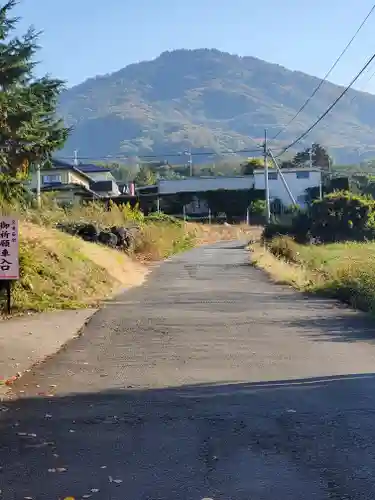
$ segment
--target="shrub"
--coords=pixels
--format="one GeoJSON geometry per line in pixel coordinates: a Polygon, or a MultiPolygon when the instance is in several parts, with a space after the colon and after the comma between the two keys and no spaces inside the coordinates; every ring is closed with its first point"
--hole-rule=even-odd
{"type": "Polygon", "coordinates": [[[310,230],[312,237],[318,238],[323,242],[333,242],[353,240],[363,240],[367,238],[372,238],[375,234],[375,222],[374,215],[375,203],[373,199],[368,197],[358,195],[345,191],[338,191],[327,195],[321,200],[317,200],[312,203],[309,212],[309,216],[310,230]]]}
{"type": "Polygon", "coordinates": [[[255,215],[263,215],[265,214],[266,206],[266,201],[262,199],[257,199],[259,200],[255,200],[250,203],[249,210],[250,214],[255,215]]]}
{"type": "Polygon", "coordinates": [[[291,225],[288,225],[275,222],[271,222],[264,227],[261,238],[262,242],[267,242],[271,241],[274,237],[278,236],[289,235],[291,232],[291,225]]]}
{"type": "Polygon", "coordinates": [[[177,218],[162,212],[156,213],[158,212],[152,212],[145,218],[145,222],[148,223],[150,222],[155,223],[167,223],[176,225],[180,227],[182,227],[184,223],[183,221],[177,218]]]}
{"type": "Polygon", "coordinates": [[[299,263],[299,258],[298,245],[294,242],[292,238],[285,236],[279,236],[272,239],[268,245],[269,251],[278,258],[282,258],[290,262],[299,263]]]}

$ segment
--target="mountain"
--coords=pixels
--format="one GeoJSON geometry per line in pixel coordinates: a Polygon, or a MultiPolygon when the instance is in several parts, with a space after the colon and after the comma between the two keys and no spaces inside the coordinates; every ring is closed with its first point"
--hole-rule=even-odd
{"type": "MultiPolygon", "coordinates": [[[[241,57],[211,49],[165,51],[157,59],[130,65],[114,73],[89,79],[63,93],[59,105],[59,112],[74,129],[61,155],[72,156],[74,148],[79,150],[79,156],[99,159],[109,155],[158,155],[165,159],[166,153],[177,154],[188,147],[194,152],[239,150],[255,147],[251,138],[261,141],[265,126],[269,131],[270,138],[291,119],[320,82],[318,78],[252,57],[241,57]]],[[[351,90],[297,149],[315,141],[325,145],[339,161],[356,162],[375,155],[375,95],[351,90]]],[[[341,93],[343,88],[326,81],[319,91],[300,115],[271,145],[275,148],[286,145],[309,127],[341,93]]]]}

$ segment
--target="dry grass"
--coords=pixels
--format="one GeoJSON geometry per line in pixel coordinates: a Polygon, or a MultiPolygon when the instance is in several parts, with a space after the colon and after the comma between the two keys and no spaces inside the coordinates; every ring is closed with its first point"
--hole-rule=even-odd
{"type": "Polygon", "coordinates": [[[197,245],[209,243],[220,240],[253,238],[260,234],[260,228],[249,228],[245,226],[205,225],[186,223],[161,217],[145,218],[139,210],[124,206],[112,205],[108,211],[104,206],[95,203],[66,210],[57,207],[51,199],[45,198],[41,210],[33,209],[25,211],[18,207],[0,207],[2,214],[12,214],[20,219],[20,256],[21,278],[15,285],[13,294],[15,311],[37,311],[96,306],[104,299],[125,288],[138,285],[143,281],[148,269],[147,263],[164,259],[171,255],[191,248],[197,245]],[[54,229],[57,222],[90,222],[102,227],[137,225],[139,229],[133,256],[93,243],[89,243],[54,229]]]}
{"type": "Polygon", "coordinates": [[[269,248],[273,253],[266,249],[259,247],[254,248],[253,256],[255,265],[265,270],[275,281],[289,284],[299,289],[325,295],[336,298],[356,308],[368,311],[375,311],[375,243],[343,243],[324,245],[299,245],[286,237],[280,237],[272,241],[269,248]]]}
{"type": "Polygon", "coordinates": [[[13,306],[15,312],[24,310],[37,311],[95,306],[103,299],[125,288],[141,284],[147,273],[147,268],[138,263],[133,262],[127,255],[111,249],[94,244],[88,243],[53,229],[45,228],[28,223],[20,223],[20,251],[21,279],[15,284],[13,292],[13,306]]]}
{"type": "Polygon", "coordinates": [[[256,243],[249,248],[251,255],[252,263],[254,266],[264,270],[273,280],[276,284],[285,284],[290,285],[300,290],[306,290],[311,286],[312,280],[311,272],[303,266],[297,265],[276,257],[264,247],[258,243],[256,243]]]}
{"type": "Polygon", "coordinates": [[[239,240],[248,241],[249,239],[258,240],[260,239],[262,228],[258,226],[249,226],[245,224],[237,225],[211,224],[213,225],[205,224],[187,223],[189,230],[193,231],[198,244],[200,245],[213,243],[218,241],[239,240]]]}

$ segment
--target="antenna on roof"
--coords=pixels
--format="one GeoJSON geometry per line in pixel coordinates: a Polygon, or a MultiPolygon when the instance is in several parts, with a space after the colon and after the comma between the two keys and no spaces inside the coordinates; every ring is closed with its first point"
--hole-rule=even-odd
{"type": "Polygon", "coordinates": [[[77,166],[79,165],[78,156],[78,150],[74,150],[74,166],[78,167],[77,166]]]}

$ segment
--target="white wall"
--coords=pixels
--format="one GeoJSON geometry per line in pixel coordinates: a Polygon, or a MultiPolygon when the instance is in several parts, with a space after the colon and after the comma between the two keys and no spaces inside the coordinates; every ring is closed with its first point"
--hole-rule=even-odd
{"type": "MultiPolygon", "coordinates": [[[[115,179],[112,173],[110,172],[86,172],[86,176],[87,174],[92,180],[96,182],[100,181],[113,180],[115,181],[115,179]]],[[[79,165],[77,168],[79,169],[79,165]]]]}
{"type": "MultiPolygon", "coordinates": [[[[297,169],[283,169],[283,175],[297,203],[303,207],[304,203],[303,199],[305,196],[307,188],[318,187],[321,181],[321,173],[319,170],[297,169]],[[302,178],[300,177],[308,174],[308,178],[302,178]],[[302,174],[299,172],[305,172],[302,174]]],[[[285,206],[291,205],[291,201],[279,175],[275,169],[269,170],[269,181],[270,199],[279,198],[285,206]],[[277,179],[271,178],[277,173],[277,179]]],[[[255,189],[265,189],[265,180],[264,171],[254,171],[255,185],[255,189]]]]}
{"type": "Polygon", "coordinates": [[[213,190],[226,189],[236,190],[243,189],[250,189],[254,187],[254,176],[245,176],[241,177],[211,177],[203,178],[195,177],[179,180],[160,180],[158,184],[159,194],[170,194],[182,192],[201,192],[213,190]]]}

